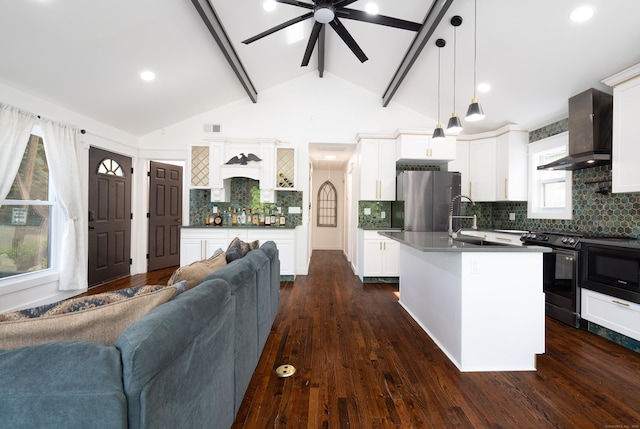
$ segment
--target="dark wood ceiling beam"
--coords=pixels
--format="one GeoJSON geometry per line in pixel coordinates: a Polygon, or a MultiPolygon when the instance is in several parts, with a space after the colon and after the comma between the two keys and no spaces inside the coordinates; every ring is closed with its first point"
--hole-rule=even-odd
{"type": "Polygon", "coordinates": [[[387,106],[396,92],[423,49],[454,0],[436,0],[426,16],[421,28],[416,35],[383,95],[383,107],[387,106]]]}
{"type": "Polygon", "coordinates": [[[240,82],[251,99],[255,104],[257,101],[257,92],[241,62],[228,36],[213,7],[208,0],[191,0],[194,6],[203,20],[208,29],[220,48],[240,82]]]}

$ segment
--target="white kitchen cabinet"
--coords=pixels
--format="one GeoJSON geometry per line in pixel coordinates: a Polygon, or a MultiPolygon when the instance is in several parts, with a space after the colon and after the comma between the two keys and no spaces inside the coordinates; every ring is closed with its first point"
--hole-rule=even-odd
{"type": "Polygon", "coordinates": [[[225,188],[225,184],[223,179],[221,166],[224,162],[224,149],[222,143],[203,143],[190,146],[190,161],[189,166],[190,188],[195,189],[211,189],[211,201],[225,201],[229,190],[225,188]]]}
{"type": "Polygon", "coordinates": [[[379,201],[392,201],[396,199],[395,140],[391,139],[359,138],[358,146],[360,167],[359,165],[360,177],[360,200],[379,201]]]}
{"type": "Polygon", "coordinates": [[[396,163],[405,164],[438,165],[447,163],[452,160],[456,159],[456,141],[455,137],[448,137],[442,141],[433,141],[430,134],[405,131],[398,131],[396,138],[396,163]]]}
{"type": "Polygon", "coordinates": [[[509,131],[498,136],[496,142],[496,154],[497,158],[496,169],[497,176],[496,181],[496,201],[526,201],[528,196],[527,181],[528,174],[527,165],[527,154],[528,132],[524,131],[509,131]]]}
{"type": "Polygon", "coordinates": [[[462,176],[462,194],[470,197],[477,202],[516,201],[525,201],[527,197],[527,154],[528,132],[508,126],[492,132],[474,136],[470,135],[456,142],[456,160],[449,162],[448,171],[460,171],[462,176]]]}
{"type": "Polygon", "coordinates": [[[622,299],[616,298],[583,288],[581,291],[581,317],[589,321],[627,336],[640,341],[640,305],[622,299]]]}
{"type": "Polygon", "coordinates": [[[612,145],[612,190],[616,193],[629,193],[640,192],[640,170],[637,163],[640,158],[640,146],[637,142],[640,137],[640,95],[640,63],[602,81],[608,85],[613,87],[613,122],[612,145]]]}
{"type": "Polygon", "coordinates": [[[229,244],[228,235],[225,230],[208,228],[181,228],[180,266],[191,264],[193,262],[205,259],[210,258],[218,247],[225,251],[229,244]]]}
{"type": "Polygon", "coordinates": [[[461,194],[464,195],[469,196],[469,191],[470,177],[469,173],[470,169],[470,142],[466,141],[456,140],[456,158],[448,163],[448,171],[453,172],[461,172],[461,194]]]}
{"type": "Polygon", "coordinates": [[[475,202],[492,202],[496,201],[496,162],[497,164],[496,137],[486,138],[471,141],[469,145],[469,197],[475,202]]]}
{"type": "Polygon", "coordinates": [[[180,266],[184,266],[199,260],[206,259],[212,256],[216,249],[220,248],[225,251],[232,240],[237,237],[243,241],[248,242],[259,240],[261,244],[267,241],[274,241],[279,250],[280,268],[280,275],[295,276],[295,229],[289,228],[225,228],[208,227],[204,228],[181,228],[180,266]]]}
{"type": "MultiPolygon", "coordinates": [[[[276,245],[279,251],[280,267],[280,275],[295,276],[295,229],[279,229],[275,226],[274,228],[246,229],[248,241],[259,240],[261,244],[267,241],[273,241],[276,245]]],[[[233,228],[228,231],[233,232],[233,228]]]]}
{"type": "Polygon", "coordinates": [[[372,230],[359,230],[360,234],[361,248],[361,261],[359,264],[359,275],[362,281],[364,277],[399,277],[400,248],[400,244],[393,240],[384,237],[378,234],[378,231],[372,230]]]}

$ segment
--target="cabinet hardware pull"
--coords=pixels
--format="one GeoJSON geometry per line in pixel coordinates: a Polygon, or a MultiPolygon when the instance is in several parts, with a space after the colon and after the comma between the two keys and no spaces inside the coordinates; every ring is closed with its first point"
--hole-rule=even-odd
{"type": "Polygon", "coordinates": [[[473,198],[472,185],[472,181],[469,181],[469,196],[473,198]]]}
{"type": "Polygon", "coordinates": [[[508,199],[508,180],[506,177],[504,180],[504,195],[505,199],[508,199]]]}
{"type": "Polygon", "coordinates": [[[500,237],[496,237],[495,236],[496,240],[505,241],[511,243],[512,241],[511,239],[507,238],[500,237]]]}
{"type": "Polygon", "coordinates": [[[627,307],[631,307],[630,306],[628,303],[621,302],[616,300],[612,300],[612,304],[613,303],[627,307]]]}

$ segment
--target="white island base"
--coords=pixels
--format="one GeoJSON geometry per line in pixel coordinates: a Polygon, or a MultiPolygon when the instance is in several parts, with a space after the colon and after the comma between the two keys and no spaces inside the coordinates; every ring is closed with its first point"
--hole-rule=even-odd
{"type": "Polygon", "coordinates": [[[471,252],[459,251],[421,251],[404,244],[401,248],[400,283],[400,303],[460,370],[464,372],[483,371],[527,371],[536,369],[536,355],[544,353],[545,345],[545,301],[542,286],[542,252],[480,251],[471,252]]]}

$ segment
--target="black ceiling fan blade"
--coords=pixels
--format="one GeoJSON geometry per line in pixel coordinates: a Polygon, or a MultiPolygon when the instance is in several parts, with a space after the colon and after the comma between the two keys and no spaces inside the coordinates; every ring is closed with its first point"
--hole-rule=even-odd
{"type": "Polygon", "coordinates": [[[343,18],[376,24],[413,31],[419,31],[422,26],[422,24],[414,22],[382,15],[374,15],[355,9],[341,9],[336,11],[336,15],[343,18]]]}
{"type": "Polygon", "coordinates": [[[313,9],[315,8],[315,4],[311,4],[295,0],[275,0],[276,2],[281,3],[297,6],[309,9],[313,9]]]}
{"type": "Polygon", "coordinates": [[[347,30],[342,24],[337,17],[329,23],[336,32],[342,39],[362,63],[368,60],[367,56],[364,53],[357,43],[350,34],[347,30]]]}
{"type": "Polygon", "coordinates": [[[315,45],[318,39],[322,26],[324,25],[318,22],[315,22],[310,36],[308,42],[303,59],[301,66],[307,66],[309,62],[315,45]]]}
{"type": "Polygon", "coordinates": [[[322,25],[318,39],[318,69],[319,77],[323,78],[324,70],[325,46],[325,40],[326,26],[322,25]]]}
{"type": "Polygon", "coordinates": [[[310,18],[313,17],[313,11],[305,14],[298,17],[292,19],[272,28],[265,31],[257,35],[243,41],[241,42],[244,44],[249,44],[285,28],[292,25],[310,18]]]}
{"type": "Polygon", "coordinates": [[[358,0],[342,0],[335,2],[333,6],[336,8],[336,9],[345,7],[353,3],[358,0]]]}

